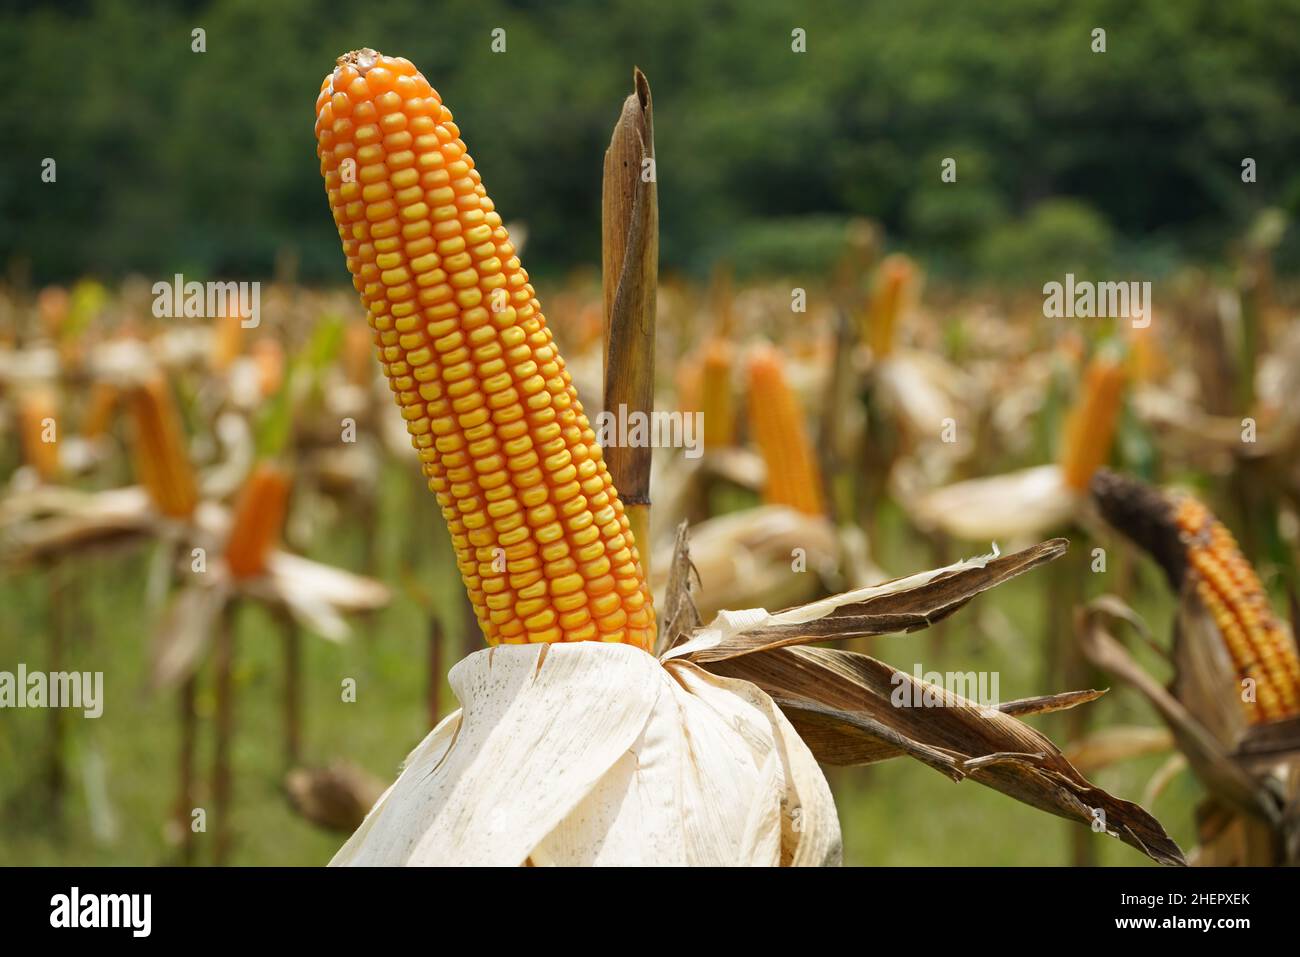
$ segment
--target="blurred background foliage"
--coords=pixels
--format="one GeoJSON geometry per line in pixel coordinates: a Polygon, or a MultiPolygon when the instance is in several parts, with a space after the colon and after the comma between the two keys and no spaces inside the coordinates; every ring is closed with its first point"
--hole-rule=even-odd
{"type": "MultiPolygon", "coordinates": [[[[7,147],[0,152],[0,259],[19,279],[41,284],[91,272],[109,278],[131,271],[249,278],[271,274],[283,254],[304,280],[337,279],[339,256],[312,156],[313,95],[338,54],[365,44],[415,61],[452,106],[504,216],[528,222],[530,268],[541,276],[599,262],[600,160],[634,63],[645,69],[655,89],[663,265],[700,277],[719,259],[731,260],[740,274],[819,266],[835,254],[836,223],[853,214],[878,219],[895,239],[953,276],[1040,283],[1067,261],[1163,272],[1183,262],[1214,259],[1260,208],[1300,206],[1300,104],[1300,1],[1254,3],[1009,0],[995,4],[829,0],[800,6],[709,0],[591,3],[390,1],[345,7],[306,0],[154,4],[104,0],[9,8],[0,14],[0,51],[12,77],[0,106],[7,147]],[[1247,155],[1258,163],[1258,183],[1243,189],[1240,164],[1247,155]],[[957,159],[957,185],[939,181],[943,157],[957,159]],[[793,27],[807,30],[807,54],[791,53],[793,27]],[[58,161],[56,184],[39,180],[44,157],[58,161]],[[491,52],[491,30],[506,28],[506,53],[491,52]],[[191,29],[206,30],[206,53],[191,52],[191,29]],[[1106,29],[1106,53],[1090,52],[1095,27],[1106,29]]],[[[1300,259],[1293,237],[1278,265],[1300,259]]]]}

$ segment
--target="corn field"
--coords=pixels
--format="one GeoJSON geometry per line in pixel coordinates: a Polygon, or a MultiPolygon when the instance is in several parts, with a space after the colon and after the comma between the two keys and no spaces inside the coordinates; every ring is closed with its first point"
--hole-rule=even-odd
{"type": "MultiPolygon", "coordinates": [[[[9,265],[0,287],[0,865],[860,865],[1280,866],[1300,863],[1300,297],[1291,193],[1234,161],[1215,188],[1253,191],[1213,235],[1180,220],[1157,224],[1189,240],[1174,257],[1158,229],[1124,229],[1107,257],[1072,232],[985,223],[1023,271],[1009,276],[994,257],[934,240],[917,209],[958,211],[997,178],[1015,179],[1042,209],[1098,186],[982,167],[978,148],[934,134],[914,172],[935,181],[904,215],[878,182],[839,194],[783,173],[767,216],[731,197],[725,154],[740,137],[759,162],[866,170],[918,134],[897,115],[859,144],[873,100],[843,101],[832,151],[823,156],[786,101],[693,125],[687,71],[663,55],[664,38],[610,40],[587,78],[554,65],[528,73],[540,18],[488,5],[503,33],[451,20],[490,62],[384,23],[327,31],[337,50],[229,76],[237,97],[293,119],[266,159],[286,197],[314,190],[310,218],[264,208],[269,227],[235,252],[156,236],[137,262],[62,239],[0,243],[9,265]],[[551,69],[562,72],[548,154],[522,175],[507,152],[537,149],[522,113],[551,69]],[[709,128],[723,153],[684,156],[709,128]]],[[[76,189],[80,159],[51,136],[21,173],[27,191],[76,189]]],[[[821,32],[775,18],[773,48],[817,71],[821,32]]],[[[1077,31],[1078,57],[1115,57],[1125,22],[1077,31]]],[[[220,63],[231,33],[194,27],[169,40],[220,63]]],[[[156,187],[179,204],[193,183],[180,168],[156,187]]],[[[211,24],[229,24],[233,5],[213,4],[211,24]]],[[[1169,171],[1194,162],[1171,148],[1169,171]]]]}

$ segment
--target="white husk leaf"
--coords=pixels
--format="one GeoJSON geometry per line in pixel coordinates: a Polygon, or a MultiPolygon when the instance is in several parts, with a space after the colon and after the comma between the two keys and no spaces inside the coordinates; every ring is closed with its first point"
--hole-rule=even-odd
{"type": "Polygon", "coordinates": [[[1079,498],[1065,485],[1060,466],[1049,464],[990,477],[961,482],[932,491],[915,503],[914,513],[921,523],[957,538],[974,541],[998,539],[1013,543],[1036,540],[1059,529],[1071,520],[1079,504],[1079,498]]]}
{"type": "Polygon", "coordinates": [[[333,865],[758,865],[839,863],[840,835],[831,793],[812,755],[768,696],[750,683],[714,676],[685,661],[662,662],[629,645],[583,642],[571,644],[500,646],[475,653],[453,667],[448,680],[464,707],[443,721],[410,756],[403,772],[332,861],[333,865]]]}
{"type": "Polygon", "coordinates": [[[1001,554],[995,542],[991,552],[902,578],[849,591],[775,613],[759,608],[719,611],[709,625],[696,631],[689,639],[666,653],[665,659],[679,658],[717,646],[723,641],[741,632],[793,624],[803,624],[823,618],[838,608],[918,587],[938,577],[963,568],[981,567],[1001,554]]]}

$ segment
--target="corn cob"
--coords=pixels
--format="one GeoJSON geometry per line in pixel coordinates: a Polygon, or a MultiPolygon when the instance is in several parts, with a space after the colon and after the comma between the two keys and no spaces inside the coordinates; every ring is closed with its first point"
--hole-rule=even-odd
{"type": "Polygon", "coordinates": [[[107,431],[119,398],[119,388],[111,382],[100,380],[93,383],[81,429],[82,437],[89,441],[101,438],[107,431]]]}
{"type": "Polygon", "coordinates": [[[787,382],[779,352],[769,346],[762,346],[752,352],[749,362],[749,417],[754,436],[767,467],[767,475],[763,496],[766,503],[785,505],[811,515],[824,515],[821,476],[805,427],[803,412],[797,397],[787,382]]]}
{"type": "Polygon", "coordinates": [[[226,548],[226,560],[232,574],[238,580],[262,574],[265,570],[268,556],[278,540],[284,519],[291,485],[290,477],[283,469],[262,461],[253,470],[242,489],[236,504],[226,548]]]}
{"type": "Polygon", "coordinates": [[[19,401],[18,415],[20,424],[20,434],[25,463],[32,467],[43,482],[54,482],[59,476],[59,455],[56,430],[55,441],[44,441],[46,419],[57,419],[57,396],[52,390],[36,388],[22,394],[19,401]]]}
{"type": "Polygon", "coordinates": [[[624,509],[530,283],[448,108],[410,61],[363,50],[345,55],[321,86],[315,124],[322,175],[353,281],[366,308],[381,362],[450,531],[463,581],[488,643],[612,640],[652,648],[655,623],[650,596],[624,509]]]}
{"type": "Polygon", "coordinates": [[[864,337],[871,347],[873,354],[878,358],[886,357],[893,352],[897,336],[897,324],[915,279],[916,269],[910,260],[904,256],[896,254],[888,257],[880,264],[880,274],[867,316],[867,326],[864,337]]]}
{"type": "Polygon", "coordinates": [[[736,414],[732,381],[733,350],[725,339],[713,337],[705,344],[701,384],[704,432],[703,437],[705,448],[720,449],[735,446],[736,414]]]}
{"type": "Polygon", "coordinates": [[[220,373],[227,371],[242,351],[243,333],[242,319],[236,305],[231,304],[227,306],[226,314],[218,318],[213,334],[210,362],[212,370],[220,373]]]}
{"type": "Polygon", "coordinates": [[[1124,367],[1109,356],[1098,356],[1087,367],[1082,393],[1067,417],[1061,461],[1064,482],[1071,490],[1080,491],[1086,490],[1094,473],[1109,457],[1123,399],[1124,367]]]}
{"type": "Polygon", "coordinates": [[[278,392],[284,380],[284,350],[279,340],[271,338],[261,338],[255,342],[251,350],[251,356],[256,366],[259,392],[262,398],[269,398],[278,392]]]}
{"type": "Polygon", "coordinates": [[[358,324],[350,324],[345,327],[343,349],[343,365],[346,377],[351,384],[363,388],[367,387],[372,379],[372,368],[373,332],[358,324]]]}
{"type": "Polygon", "coordinates": [[[133,460],[137,476],[160,512],[174,518],[185,518],[192,514],[198,502],[197,483],[186,451],[183,429],[170,387],[165,378],[159,374],[131,391],[129,403],[130,414],[133,422],[133,460]]]}
{"type": "Polygon", "coordinates": [[[1129,373],[1135,382],[1148,383],[1157,382],[1164,377],[1168,369],[1166,358],[1162,352],[1154,330],[1156,326],[1150,322],[1145,326],[1131,326],[1128,336],[1129,356],[1129,373]]]}
{"type": "Polygon", "coordinates": [[[1240,679],[1251,678],[1255,681],[1255,701],[1242,702],[1251,723],[1275,720],[1300,713],[1300,658],[1288,628],[1274,615],[1266,593],[1253,568],[1240,551],[1231,533],[1201,502],[1187,495],[1175,500],[1174,519],[1182,535],[1197,593],[1222,635],[1240,679]]]}

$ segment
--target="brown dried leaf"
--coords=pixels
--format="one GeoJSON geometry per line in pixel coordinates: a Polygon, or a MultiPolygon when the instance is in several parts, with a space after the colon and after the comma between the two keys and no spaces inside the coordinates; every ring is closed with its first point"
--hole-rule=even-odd
{"type": "Polygon", "coordinates": [[[1226,746],[1179,699],[1144,670],[1125,648],[1107,629],[1106,620],[1126,620],[1135,613],[1114,596],[1103,596],[1076,612],[1076,634],[1086,658],[1098,668],[1133,686],[1151,703],[1171,730],[1179,747],[1200,779],[1219,797],[1237,806],[1270,819],[1276,819],[1276,805],[1262,785],[1230,758],[1226,746]]]}
{"type": "Polygon", "coordinates": [[[1015,717],[1049,713],[1070,709],[1098,699],[1107,693],[1107,689],[1097,690],[1090,689],[1015,700],[999,704],[996,708],[1003,713],[1015,717]]]}
{"type": "Polygon", "coordinates": [[[978,594],[1062,555],[1068,547],[1066,539],[1053,539],[1010,554],[960,566],[951,571],[909,587],[887,591],[865,600],[842,605],[824,616],[806,622],[775,625],[767,624],[725,636],[717,644],[691,652],[690,658],[698,663],[718,661],[781,647],[824,640],[908,632],[927,627],[955,612],[978,594]]]}
{"type": "Polygon", "coordinates": [[[1166,728],[1142,726],[1114,726],[1099,729],[1065,748],[1066,758],[1078,769],[1085,772],[1095,771],[1134,758],[1160,753],[1174,748],[1174,739],[1166,728]]]}
{"type": "Polygon", "coordinates": [[[1237,746],[1248,726],[1241,702],[1235,668],[1218,627],[1200,600],[1194,583],[1186,582],[1181,590],[1179,607],[1174,629],[1172,659],[1175,670],[1171,690],[1173,694],[1215,738],[1226,753],[1237,746]]]}
{"type": "Polygon", "coordinates": [[[164,691],[180,685],[197,670],[208,650],[218,617],[230,598],[229,588],[219,583],[215,585],[188,584],[175,594],[154,634],[150,650],[150,688],[154,691],[164,691]]]}
{"type": "Polygon", "coordinates": [[[969,778],[1041,810],[1090,826],[1099,810],[1107,831],[1161,863],[1184,864],[1183,854],[1153,817],[1136,804],[1118,799],[1088,782],[1044,735],[1000,710],[981,706],[945,690],[931,687],[884,663],[864,655],[824,648],[784,647],[712,662],[705,667],[720,674],[752,681],[774,698],[821,762],[836,764],[862,764],[907,754],[956,780],[969,778]],[[931,708],[896,706],[903,693],[921,694],[928,689],[942,704],[931,708]]]}
{"type": "MultiPolygon", "coordinates": [[[[658,207],[654,157],[653,107],[649,84],[642,71],[634,70],[634,92],[626,98],[605,155],[602,200],[602,263],[605,330],[604,409],[616,414],[621,406],[632,412],[653,410],[653,398],[658,251],[658,207]]],[[[648,505],[652,448],[616,443],[604,450],[609,472],[625,506],[648,505]]]]}
{"type": "Polygon", "coordinates": [[[699,584],[699,577],[690,559],[689,550],[689,522],[683,521],[678,527],[666,588],[659,633],[655,651],[656,658],[688,638],[702,623],[700,616],[691,593],[692,583],[699,584]]]}
{"type": "Polygon", "coordinates": [[[352,763],[340,760],[322,768],[296,768],[289,771],[284,778],[284,789],[295,811],[309,821],[323,828],[344,833],[351,833],[358,828],[368,812],[385,790],[385,783],[352,763]]]}

